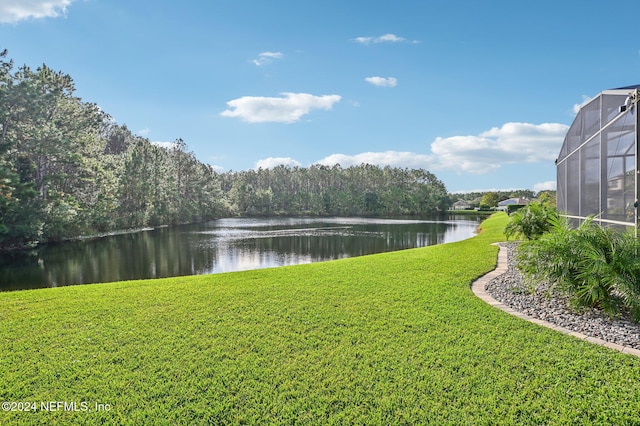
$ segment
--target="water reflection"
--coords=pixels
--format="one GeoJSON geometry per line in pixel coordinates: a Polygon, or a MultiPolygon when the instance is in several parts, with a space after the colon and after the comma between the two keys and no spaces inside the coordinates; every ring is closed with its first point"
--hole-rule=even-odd
{"type": "Polygon", "coordinates": [[[227,272],[314,262],[424,246],[461,240],[472,236],[479,220],[457,219],[444,221],[352,218],[278,218],[274,219],[222,219],[201,224],[151,230],[90,240],[44,246],[36,250],[0,255],[0,290],[48,287],[77,284],[227,272]]]}

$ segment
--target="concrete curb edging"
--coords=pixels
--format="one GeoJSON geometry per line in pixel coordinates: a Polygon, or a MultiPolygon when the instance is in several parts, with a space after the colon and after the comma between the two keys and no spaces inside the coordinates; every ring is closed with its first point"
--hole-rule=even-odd
{"type": "Polygon", "coordinates": [[[640,357],[640,350],[633,348],[609,342],[561,327],[552,323],[529,316],[513,309],[491,297],[485,290],[486,284],[495,278],[507,272],[508,266],[507,250],[495,243],[499,248],[497,263],[497,267],[492,271],[475,280],[471,285],[471,289],[475,295],[488,304],[517,317],[554,330],[586,341],[591,343],[600,345],[628,354],[640,357]]]}

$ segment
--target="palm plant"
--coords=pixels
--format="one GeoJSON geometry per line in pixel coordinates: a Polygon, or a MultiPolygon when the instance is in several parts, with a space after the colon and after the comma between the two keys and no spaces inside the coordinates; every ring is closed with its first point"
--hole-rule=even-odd
{"type": "Polygon", "coordinates": [[[510,221],[507,225],[504,230],[505,235],[508,239],[512,237],[516,238],[521,236],[528,240],[539,239],[550,227],[550,220],[558,217],[555,208],[537,202],[533,202],[512,214],[510,221]]]}
{"type": "Polygon", "coordinates": [[[519,268],[531,282],[548,282],[554,287],[569,295],[570,303],[577,308],[592,307],[599,308],[609,316],[619,315],[622,311],[629,310],[635,320],[640,321],[640,260],[637,256],[640,249],[640,241],[629,233],[602,227],[595,223],[592,217],[585,221],[576,229],[569,227],[566,221],[556,216],[549,220],[550,232],[535,240],[527,241],[519,246],[517,260],[519,268]]]}

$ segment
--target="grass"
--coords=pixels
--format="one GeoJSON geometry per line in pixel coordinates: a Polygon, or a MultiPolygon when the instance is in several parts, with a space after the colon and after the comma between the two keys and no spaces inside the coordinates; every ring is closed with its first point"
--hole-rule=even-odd
{"type": "Polygon", "coordinates": [[[37,412],[0,412],[0,424],[381,424],[531,424],[640,424],[640,359],[626,355],[539,327],[484,304],[472,294],[469,283],[495,266],[497,248],[489,244],[502,239],[507,217],[501,212],[484,221],[480,235],[462,242],[314,264],[236,273],[0,293],[0,401],[36,401],[37,412]],[[40,401],[77,402],[80,411],[43,411],[40,401]],[[95,403],[106,404],[101,411],[95,411],[95,403]]]}

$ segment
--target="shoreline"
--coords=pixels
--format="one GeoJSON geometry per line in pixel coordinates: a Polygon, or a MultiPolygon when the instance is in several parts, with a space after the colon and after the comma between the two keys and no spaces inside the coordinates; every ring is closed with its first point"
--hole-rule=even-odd
{"type": "MultiPolygon", "coordinates": [[[[118,229],[111,231],[102,232],[65,238],[59,240],[43,241],[33,241],[20,245],[0,246],[0,255],[10,253],[33,250],[46,245],[73,242],[85,241],[113,236],[137,233],[151,231],[158,229],[197,224],[221,219],[240,218],[248,218],[246,219],[260,218],[264,219],[290,217],[303,218],[307,217],[316,218],[324,218],[337,217],[341,218],[350,217],[379,218],[389,218],[410,217],[414,218],[433,217],[439,217],[453,215],[464,215],[463,213],[448,211],[444,211],[421,215],[420,214],[412,215],[361,215],[357,214],[345,215],[323,215],[301,214],[296,215],[280,214],[276,213],[269,215],[235,215],[215,217],[192,222],[143,226],[138,228],[118,229]]],[[[475,212],[479,217],[483,214],[475,212]]],[[[470,216],[473,212],[467,212],[470,216]]]]}

